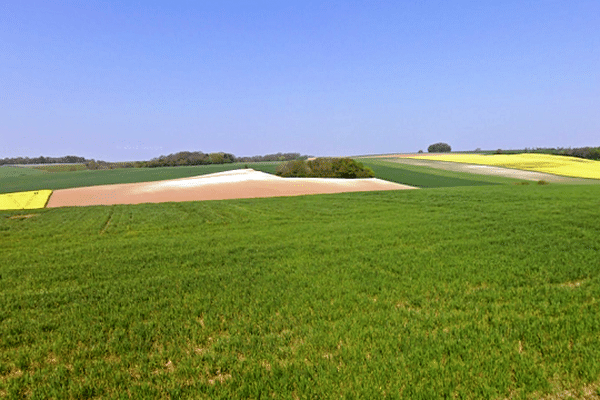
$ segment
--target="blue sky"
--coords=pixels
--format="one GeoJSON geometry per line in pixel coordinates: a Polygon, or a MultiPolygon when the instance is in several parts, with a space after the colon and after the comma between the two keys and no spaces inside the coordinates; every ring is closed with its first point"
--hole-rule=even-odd
{"type": "Polygon", "coordinates": [[[443,140],[457,150],[600,145],[600,2],[595,1],[294,1],[82,1],[7,1],[0,6],[0,157],[75,155],[110,161],[141,160],[179,151],[228,152],[240,156],[285,152],[325,156],[413,152],[443,140]]]}

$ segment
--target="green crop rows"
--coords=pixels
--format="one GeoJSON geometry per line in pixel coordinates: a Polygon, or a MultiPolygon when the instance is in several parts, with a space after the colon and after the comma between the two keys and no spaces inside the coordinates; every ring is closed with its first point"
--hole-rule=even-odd
{"type": "Polygon", "coordinates": [[[600,395],[600,229],[598,209],[599,186],[492,185],[408,191],[378,192],[262,199],[51,209],[22,212],[0,212],[0,397],[15,398],[361,398],[539,398],[547,394],[600,395]]]}
{"type": "Polygon", "coordinates": [[[367,158],[358,160],[373,170],[378,178],[421,188],[453,187],[460,186],[475,186],[518,183],[522,180],[486,175],[478,175],[467,173],[442,170],[430,167],[409,165],[378,159],[370,159],[367,158]]]}

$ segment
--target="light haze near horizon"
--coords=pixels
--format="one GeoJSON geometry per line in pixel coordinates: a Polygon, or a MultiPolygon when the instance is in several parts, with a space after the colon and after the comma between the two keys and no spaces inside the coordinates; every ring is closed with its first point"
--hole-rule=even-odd
{"type": "Polygon", "coordinates": [[[7,1],[0,8],[0,158],[74,155],[109,161],[145,160],[179,151],[228,152],[240,157],[290,151],[319,156],[333,156],[425,151],[431,143],[446,142],[456,150],[600,146],[600,1],[452,1],[364,1],[65,1],[7,1]]]}

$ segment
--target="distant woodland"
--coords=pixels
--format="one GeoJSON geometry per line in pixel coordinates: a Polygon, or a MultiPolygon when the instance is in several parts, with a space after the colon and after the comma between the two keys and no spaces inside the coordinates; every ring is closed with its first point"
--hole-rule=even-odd
{"type": "Polygon", "coordinates": [[[0,165],[16,164],[17,165],[42,164],[53,164],[76,163],[85,163],[89,161],[83,157],[72,156],[56,157],[49,157],[39,156],[41,157],[32,158],[26,157],[8,158],[0,159],[0,165]]]}
{"type": "MultiPolygon", "coordinates": [[[[54,157],[46,157],[42,156],[33,158],[23,157],[0,159],[0,165],[60,164],[84,164],[87,169],[143,168],[185,166],[219,164],[242,162],[292,161],[299,160],[306,160],[309,156],[298,153],[280,153],[247,157],[237,157],[232,154],[223,152],[210,153],[182,151],[174,154],[165,155],[146,161],[118,162],[109,162],[74,156],[54,157]]],[[[600,147],[582,147],[580,148],[543,148],[516,150],[498,150],[494,153],[514,154],[521,153],[540,153],[569,156],[600,161],[600,147]]],[[[481,152],[478,148],[477,152],[481,152]]]]}
{"type": "Polygon", "coordinates": [[[600,147],[582,147],[580,148],[545,148],[527,149],[518,151],[506,150],[508,151],[498,150],[497,149],[496,153],[512,154],[513,153],[540,153],[558,155],[569,156],[593,160],[600,160],[600,147]]]}
{"type": "Polygon", "coordinates": [[[34,158],[22,157],[0,159],[0,165],[20,165],[43,164],[57,164],[74,163],[85,164],[88,169],[143,168],[202,165],[234,163],[235,162],[254,162],[277,161],[306,160],[308,156],[297,153],[279,153],[260,156],[244,157],[237,157],[232,154],[222,152],[212,153],[205,153],[198,151],[193,152],[184,151],[176,153],[162,156],[146,161],[118,162],[109,162],[74,156],[54,157],[44,157],[42,156],[34,158]]]}

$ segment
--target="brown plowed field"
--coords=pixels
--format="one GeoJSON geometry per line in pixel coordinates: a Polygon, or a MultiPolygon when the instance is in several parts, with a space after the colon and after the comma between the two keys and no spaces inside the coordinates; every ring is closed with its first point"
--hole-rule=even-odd
{"type": "Polygon", "coordinates": [[[283,178],[250,169],[245,169],[165,181],[107,185],[55,190],[50,197],[47,207],[82,206],[151,203],[252,198],[337,193],[365,191],[398,190],[416,188],[377,179],[283,178]]]}

